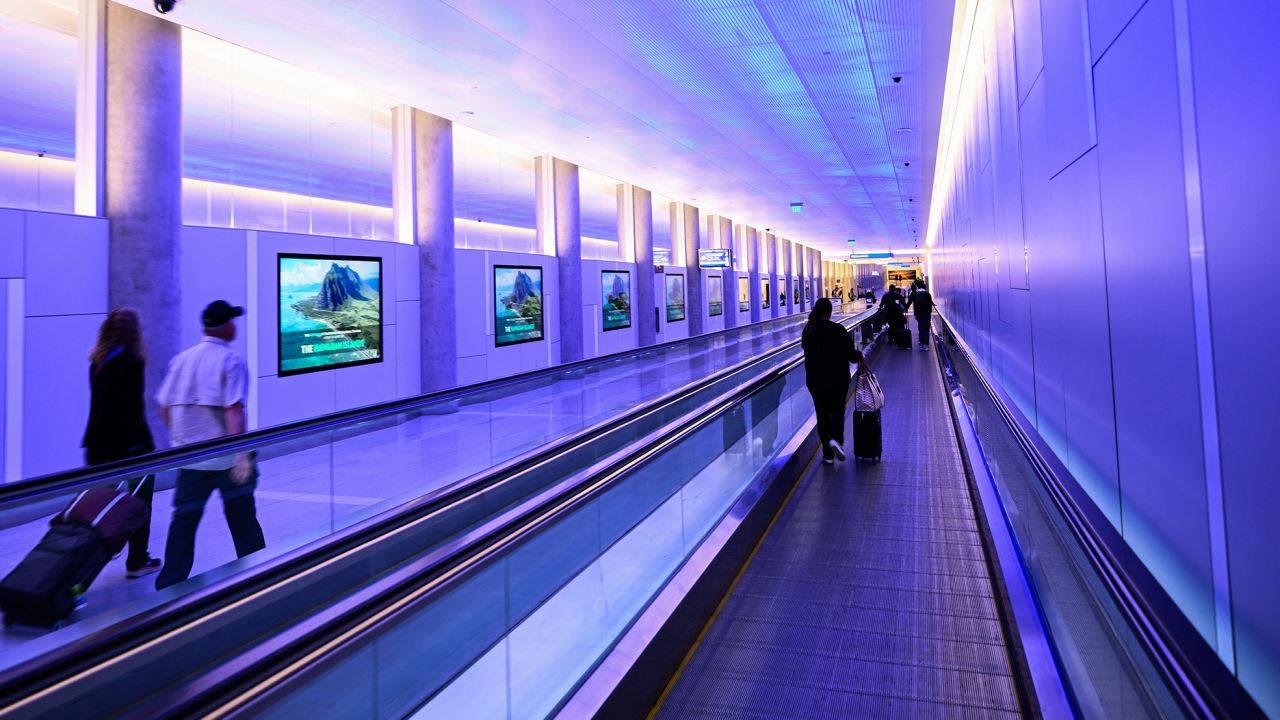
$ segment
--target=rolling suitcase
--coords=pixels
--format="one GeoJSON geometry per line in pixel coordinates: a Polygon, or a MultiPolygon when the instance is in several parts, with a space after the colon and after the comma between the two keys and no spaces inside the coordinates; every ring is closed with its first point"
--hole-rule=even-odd
{"type": "Polygon", "coordinates": [[[895,331],[895,338],[897,346],[901,349],[906,349],[910,350],[912,347],[912,338],[910,329],[904,326],[895,331]]]}
{"type": "Polygon", "coordinates": [[[872,460],[879,461],[882,453],[882,442],[881,409],[867,411],[853,411],[853,447],[855,458],[859,460],[872,460]]]}
{"type": "Polygon", "coordinates": [[[853,425],[853,449],[855,458],[879,461],[882,453],[881,411],[885,401],[882,390],[875,375],[867,367],[861,366],[855,379],[853,425]]]}
{"type": "Polygon", "coordinates": [[[145,519],[145,505],[129,492],[110,488],[96,488],[82,492],[62,513],[51,519],[51,527],[37,545],[0,583],[0,607],[3,611],[5,625],[20,624],[51,628],[57,628],[74,611],[77,594],[84,592],[111,558],[118,553],[145,519]]]}

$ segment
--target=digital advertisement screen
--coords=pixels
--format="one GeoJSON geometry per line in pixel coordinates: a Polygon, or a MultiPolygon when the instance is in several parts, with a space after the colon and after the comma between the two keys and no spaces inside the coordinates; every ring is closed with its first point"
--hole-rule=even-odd
{"type": "Polygon", "coordinates": [[[812,287],[809,285],[805,285],[805,292],[806,300],[812,300],[812,287]]]}
{"type": "Polygon", "coordinates": [[[787,295],[785,286],[785,282],[780,289],[779,294],[779,306],[784,308],[787,304],[787,295]]]}
{"type": "Polygon", "coordinates": [[[323,255],[278,254],[278,284],[279,340],[278,375],[283,376],[377,362],[383,360],[381,258],[323,255]]]}
{"type": "Polygon", "coordinates": [[[722,277],[717,275],[708,277],[708,295],[709,315],[713,317],[718,316],[723,314],[723,286],[722,277]]]}
{"type": "Polygon", "coordinates": [[[660,266],[670,264],[671,260],[671,249],[655,248],[653,250],[653,263],[660,266]]]}
{"type": "Polygon", "coordinates": [[[749,300],[749,279],[746,277],[738,277],[738,305],[740,311],[747,311],[750,309],[749,300]]]}
{"type": "Polygon", "coordinates": [[[726,268],[731,265],[730,250],[726,248],[724,249],[715,248],[711,249],[698,249],[698,259],[699,267],[704,268],[726,268]]]}
{"type": "Polygon", "coordinates": [[[602,326],[604,331],[627,328],[631,327],[631,306],[630,271],[602,271],[602,326]]]}
{"type": "Polygon", "coordinates": [[[495,265],[494,270],[495,314],[495,345],[499,347],[543,339],[543,313],[542,268],[535,266],[509,266],[495,265]]]}
{"type": "Polygon", "coordinates": [[[800,290],[798,286],[796,286],[793,291],[793,303],[797,305],[800,303],[800,290]]]}
{"type": "Polygon", "coordinates": [[[771,308],[771,295],[770,280],[762,280],[762,308],[771,308]]]}
{"type": "Polygon", "coordinates": [[[680,321],[685,319],[685,276],[681,274],[665,274],[666,322],[680,321]]]}

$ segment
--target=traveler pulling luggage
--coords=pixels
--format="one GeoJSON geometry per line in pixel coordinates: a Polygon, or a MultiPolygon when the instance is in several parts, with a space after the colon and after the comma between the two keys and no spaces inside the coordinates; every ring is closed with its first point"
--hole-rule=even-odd
{"type": "Polygon", "coordinates": [[[0,583],[0,604],[6,625],[19,624],[56,629],[73,612],[79,599],[110,559],[121,551],[131,536],[145,521],[145,504],[133,495],[154,478],[148,477],[138,484],[133,493],[121,488],[95,488],[83,492],[61,513],[50,520],[51,527],[37,545],[0,583]]]}
{"type": "Polygon", "coordinates": [[[881,413],[884,403],[884,396],[877,379],[868,366],[861,365],[856,376],[855,385],[853,423],[854,453],[857,460],[863,459],[879,461],[882,453],[882,438],[881,413]]]}
{"type": "Polygon", "coordinates": [[[895,331],[895,343],[899,349],[906,349],[910,350],[912,347],[912,337],[910,329],[904,325],[895,331]]]}

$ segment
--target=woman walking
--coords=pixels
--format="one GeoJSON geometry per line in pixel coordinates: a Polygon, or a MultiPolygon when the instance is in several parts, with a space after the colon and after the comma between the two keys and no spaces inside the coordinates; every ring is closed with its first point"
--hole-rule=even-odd
{"type": "Polygon", "coordinates": [[[817,418],[817,429],[821,445],[824,463],[831,464],[837,459],[845,460],[843,449],[845,408],[851,376],[850,363],[862,363],[863,357],[845,328],[831,320],[832,306],[830,300],[823,298],[816,301],[802,334],[807,387],[813,399],[817,418]]]}
{"type": "MultiPolygon", "coordinates": [[[[97,342],[90,356],[90,380],[91,396],[89,416],[82,444],[87,464],[95,465],[142,455],[156,449],[145,417],[144,388],[145,353],[142,342],[139,315],[131,308],[119,308],[111,311],[101,325],[97,342]]],[[[127,577],[136,578],[158,571],[162,562],[149,554],[149,537],[154,478],[148,475],[128,481],[130,489],[145,506],[145,517],[142,525],[130,538],[126,564],[127,577]]]]}

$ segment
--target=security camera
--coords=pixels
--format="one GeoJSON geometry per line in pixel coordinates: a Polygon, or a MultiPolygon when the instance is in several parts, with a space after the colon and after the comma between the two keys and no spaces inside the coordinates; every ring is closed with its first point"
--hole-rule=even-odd
{"type": "Polygon", "coordinates": [[[160,13],[164,14],[173,10],[179,0],[154,0],[154,8],[160,13]]]}
{"type": "Polygon", "coordinates": [[[899,83],[903,80],[903,76],[899,75],[892,76],[893,83],[899,83]]]}

